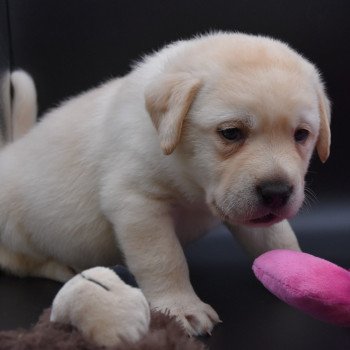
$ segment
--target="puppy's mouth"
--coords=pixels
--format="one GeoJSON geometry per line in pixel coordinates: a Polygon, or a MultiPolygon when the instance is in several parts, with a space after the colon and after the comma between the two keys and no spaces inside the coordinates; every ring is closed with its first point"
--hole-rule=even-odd
{"type": "Polygon", "coordinates": [[[297,211],[294,207],[287,206],[282,209],[283,210],[278,210],[273,212],[271,211],[267,211],[263,210],[262,212],[258,213],[256,213],[256,215],[249,217],[251,218],[246,218],[245,223],[246,225],[253,226],[261,226],[259,227],[269,226],[277,223],[283,220],[288,219],[289,219],[295,215],[297,211]]]}
{"type": "MultiPolygon", "coordinates": [[[[277,215],[271,212],[262,216],[256,217],[252,219],[248,219],[244,220],[243,224],[251,226],[268,226],[272,224],[276,223],[282,220],[284,218],[282,217],[277,215]]],[[[225,213],[214,201],[213,204],[213,208],[214,206],[216,212],[219,216],[224,222],[231,222],[234,220],[231,220],[230,216],[226,214],[225,213]]]]}
{"type": "Polygon", "coordinates": [[[287,207],[284,208],[284,210],[280,210],[275,212],[263,210],[262,209],[258,210],[254,214],[249,217],[234,217],[228,214],[214,201],[211,203],[211,207],[216,214],[223,222],[236,224],[240,224],[248,226],[257,227],[266,227],[277,223],[285,219],[289,219],[291,217],[295,215],[294,211],[287,207]]]}
{"type": "Polygon", "coordinates": [[[249,220],[249,223],[255,225],[271,225],[271,224],[281,220],[283,218],[280,218],[276,215],[272,213],[270,213],[261,217],[256,218],[249,220]]]}

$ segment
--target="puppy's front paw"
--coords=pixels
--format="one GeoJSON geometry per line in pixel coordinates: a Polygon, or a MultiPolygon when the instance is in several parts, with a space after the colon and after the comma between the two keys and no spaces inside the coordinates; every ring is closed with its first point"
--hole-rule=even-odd
{"type": "Polygon", "coordinates": [[[181,323],[188,334],[192,336],[207,334],[211,335],[212,328],[218,323],[221,322],[217,313],[210,305],[203,303],[197,296],[177,295],[172,296],[168,296],[157,300],[151,301],[151,308],[171,315],[176,317],[177,320],[181,323]]]}

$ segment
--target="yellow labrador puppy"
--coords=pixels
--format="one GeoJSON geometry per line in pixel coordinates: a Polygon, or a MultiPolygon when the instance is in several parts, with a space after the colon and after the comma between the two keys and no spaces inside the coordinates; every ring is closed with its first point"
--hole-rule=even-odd
{"type": "Polygon", "coordinates": [[[285,44],[270,38],[233,33],[215,33],[190,40],[177,42],[144,59],[127,75],[70,99],[46,115],[39,124],[15,142],[6,146],[0,153],[0,266],[19,275],[43,276],[62,281],[69,279],[73,273],[93,266],[115,264],[123,258],[133,273],[152,307],[169,311],[179,319],[190,334],[209,332],[219,319],[215,311],[197,297],[190,282],[182,244],[201,235],[220,220],[226,222],[241,241],[255,255],[273,248],[300,249],[287,219],[296,214],[304,199],[304,178],[314,147],[323,162],[328,158],[330,143],[330,108],[319,74],[313,65],[285,44]]]}

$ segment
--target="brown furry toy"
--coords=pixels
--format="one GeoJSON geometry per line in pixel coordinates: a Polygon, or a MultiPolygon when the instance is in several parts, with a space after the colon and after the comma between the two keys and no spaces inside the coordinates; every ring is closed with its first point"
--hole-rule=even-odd
{"type": "Polygon", "coordinates": [[[140,289],[127,284],[111,269],[102,267],[96,267],[82,272],[71,279],[60,289],[53,302],[52,309],[45,310],[38,323],[31,330],[0,331],[0,350],[30,350],[35,349],[66,350],[70,349],[87,350],[98,350],[102,349],[127,350],[155,349],[170,350],[204,350],[204,346],[200,341],[189,337],[178,322],[174,318],[156,311],[151,311],[147,302],[140,289]]]}

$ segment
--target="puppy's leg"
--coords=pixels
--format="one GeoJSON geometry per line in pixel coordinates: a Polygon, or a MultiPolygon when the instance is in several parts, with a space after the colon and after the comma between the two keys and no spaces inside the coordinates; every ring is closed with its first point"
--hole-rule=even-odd
{"type": "Polygon", "coordinates": [[[0,267],[4,270],[19,276],[26,276],[41,277],[55,280],[61,282],[65,282],[74,276],[73,270],[68,267],[64,266],[53,260],[49,259],[41,259],[33,257],[19,253],[15,253],[1,245],[0,246],[0,267]]]}
{"type": "Polygon", "coordinates": [[[164,203],[137,195],[130,195],[122,201],[122,206],[117,210],[112,211],[108,216],[114,225],[119,243],[125,256],[127,265],[135,276],[141,288],[152,308],[167,312],[177,317],[189,334],[194,335],[206,333],[210,333],[213,327],[219,320],[217,313],[208,305],[202,302],[195,293],[190,282],[188,268],[182,248],[175,233],[172,220],[164,203]]]}
{"type": "Polygon", "coordinates": [[[296,237],[288,221],[286,219],[281,222],[268,227],[256,228],[236,225],[232,226],[228,225],[231,231],[238,240],[248,252],[254,257],[256,257],[267,251],[275,249],[288,249],[301,251],[296,237]]]}

